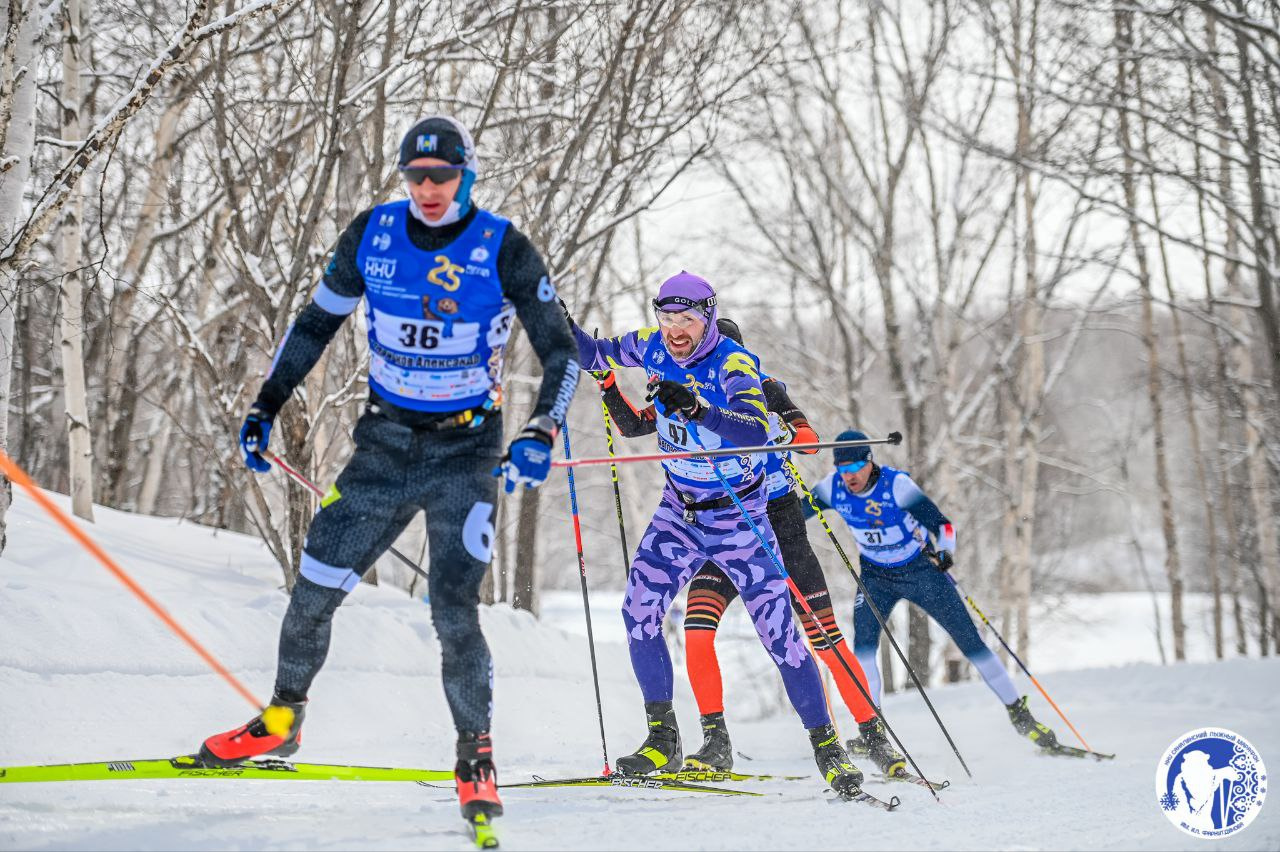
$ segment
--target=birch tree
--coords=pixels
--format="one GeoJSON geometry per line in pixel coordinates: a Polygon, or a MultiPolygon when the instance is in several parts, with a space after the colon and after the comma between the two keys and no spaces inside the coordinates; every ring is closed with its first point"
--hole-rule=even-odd
{"type": "MultiPolygon", "coordinates": [[[[59,229],[61,272],[60,298],[61,312],[60,337],[61,364],[65,386],[65,415],[69,452],[69,477],[73,512],[83,520],[93,521],[93,490],[94,482],[83,352],[84,328],[81,262],[81,243],[82,199],[74,185],[64,205],[59,229]]],[[[82,124],[81,115],[82,100],[80,80],[82,69],[82,8],[80,0],[64,0],[60,15],[62,42],[61,133],[65,145],[79,144],[82,124]]]]}
{"type": "MultiPolygon", "coordinates": [[[[0,244],[8,244],[20,224],[35,135],[35,102],[36,86],[34,62],[36,54],[38,5],[36,0],[15,1],[0,5],[3,43],[0,47],[0,244]]],[[[9,423],[15,339],[15,319],[19,294],[20,269],[12,267],[0,269],[0,450],[9,454],[9,423]]],[[[12,483],[0,474],[0,553],[7,541],[6,515],[12,499],[12,483]]]]}

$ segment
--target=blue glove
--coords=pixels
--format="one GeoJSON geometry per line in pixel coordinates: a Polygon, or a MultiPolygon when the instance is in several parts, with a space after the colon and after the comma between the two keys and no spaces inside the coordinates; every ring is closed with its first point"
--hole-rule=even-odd
{"type": "Polygon", "coordinates": [[[553,436],[556,428],[554,422],[547,416],[541,415],[532,419],[510,444],[498,467],[493,470],[493,476],[505,476],[504,493],[513,493],[517,484],[524,484],[526,488],[535,488],[545,481],[550,471],[553,436]]]}
{"type": "Polygon", "coordinates": [[[267,448],[274,417],[256,404],[251,409],[245,420],[240,433],[240,445],[244,453],[245,467],[257,472],[268,472],[272,466],[259,454],[267,448]]]}

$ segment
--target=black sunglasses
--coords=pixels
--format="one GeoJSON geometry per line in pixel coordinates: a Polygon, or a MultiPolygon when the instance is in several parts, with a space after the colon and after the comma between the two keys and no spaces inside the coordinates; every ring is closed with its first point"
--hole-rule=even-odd
{"type": "Polygon", "coordinates": [[[439,166],[409,167],[402,165],[399,169],[405,179],[416,185],[420,185],[425,180],[430,180],[433,184],[440,185],[445,184],[457,178],[465,167],[464,165],[443,165],[439,166]]]}

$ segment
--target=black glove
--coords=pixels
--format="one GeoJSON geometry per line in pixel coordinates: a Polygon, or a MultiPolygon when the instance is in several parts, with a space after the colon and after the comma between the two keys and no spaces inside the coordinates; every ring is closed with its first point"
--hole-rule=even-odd
{"type": "Polygon", "coordinates": [[[931,554],[931,557],[937,570],[944,572],[950,569],[954,564],[954,560],[952,555],[949,551],[943,550],[931,554]]]}
{"type": "Polygon", "coordinates": [[[658,400],[665,412],[672,413],[678,411],[690,420],[697,421],[702,419],[706,412],[706,405],[703,400],[687,387],[673,380],[665,379],[658,382],[649,384],[646,401],[658,400]]]}

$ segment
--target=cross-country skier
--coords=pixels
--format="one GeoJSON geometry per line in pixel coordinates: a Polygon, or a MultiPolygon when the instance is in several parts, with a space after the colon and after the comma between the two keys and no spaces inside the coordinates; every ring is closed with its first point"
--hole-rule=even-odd
{"type": "MultiPolygon", "coordinates": [[[[956,538],[952,523],[905,472],[874,463],[870,446],[838,447],[833,451],[836,470],[811,489],[821,509],[834,509],[846,522],[859,545],[862,581],[874,605],[886,619],[901,598],[917,604],[946,630],[1005,707],[1016,730],[1045,749],[1058,744],[1054,732],[1031,716],[1026,695],[1020,698],[1006,669],[982,641],[957,590],[944,573],[952,567],[956,538]]],[[[873,698],[879,701],[881,683],[876,658],[880,638],[879,625],[860,592],[855,602],[854,619],[855,633],[854,652],[870,680],[873,698]]],[[[838,441],[868,439],[862,431],[848,430],[837,436],[838,441]]],[[[867,747],[866,741],[850,740],[850,748],[858,753],[867,747]]],[[[807,505],[805,511],[809,518],[817,514],[807,505]]]]}
{"type": "MultiPolygon", "coordinates": [[[[792,620],[786,583],[774,560],[778,558],[775,535],[767,517],[763,454],[705,459],[671,459],[664,462],[667,482],[654,517],[642,537],[630,569],[623,611],[632,663],[644,697],[649,733],[639,750],[616,761],[621,773],[644,774],[681,765],[682,749],[674,708],[672,662],[661,631],[664,615],[681,588],[708,560],[719,566],[738,589],[760,637],[781,672],[786,691],[809,734],[818,767],[829,784],[842,796],[857,792],[863,774],[851,764],[830,721],[817,668],[792,620]],[[725,488],[735,492],[768,545],[763,546],[725,488]]],[[[677,452],[702,448],[761,446],[768,438],[767,416],[756,357],[716,329],[716,295],[708,281],[684,271],[665,281],[653,303],[658,325],[600,341],[574,326],[583,367],[599,371],[615,366],[643,367],[649,377],[649,399],[659,402],[655,418],[660,451],[677,452]]]]}
{"type": "Polygon", "coordinates": [[[402,139],[398,163],[409,197],[361,212],[345,229],[314,296],[287,331],[239,436],[247,467],[261,473],[271,468],[263,456],[275,417],[346,319],[365,300],[370,354],[369,399],[354,432],[355,451],[313,519],[303,549],[300,573],[282,626],[274,696],[264,713],[243,726],[207,738],[199,751],[202,761],[223,767],[260,754],[289,755],[297,751],[308,691],[328,652],[332,615],[363,575],[421,509],[425,511],[430,551],[429,588],[431,615],[441,646],[443,687],[458,731],[456,781],[464,818],[501,815],[490,737],[492,661],[478,620],[479,586],[490,560],[499,468],[508,493],[518,484],[536,488],[548,476],[552,444],[577,384],[579,371],[572,340],[542,259],[527,238],[505,219],[475,206],[470,195],[479,167],[470,133],[452,117],[434,116],[418,122],[402,139]],[[517,315],[543,367],[541,389],[529,422],[502,455],[501,377],[503,352],[517,315]]]}
{"type": "MultiPolygon", "coordinates": [[[[831,672],[842,698],[858,724],[862,739],[870,744],[869,755],[885,775],[905,770],[905,758],[891,746],[884,725],[863,694],[869,687],[859,662],[849,650],[833,614],[829,591],[820,565],[808,539],[802,507],[788,463],[790,452],[779,452],[766,458],[767,515],[778,540],[782,563],[821,624],[821,631],[793,597],[791,602],[813,648],[831,672]]],[[[714,642],[725,609],[739,596],[736,587],[719,567],[708,561],[690,581],[684,623],[687,673],[700,711],[703,734],[702,748],[685,758],[685,767],[726,771],[733,767],[733,752],[724,714],[722,679],[714,642]]],[[[784,384],[769,375],[761,378],[774,443],[816,443],[819,439],[803,412],[791,400],[784,384]]],[[[609,411],[623,437],[649,435],[657,431],[657,413],[654,404],[637,410],[617,386],[614,372],[594,373],[609,411]]],[[[722,317],[716,321],[720,333],[742,346],[741,331],[733,321],[722,317]]]]}

